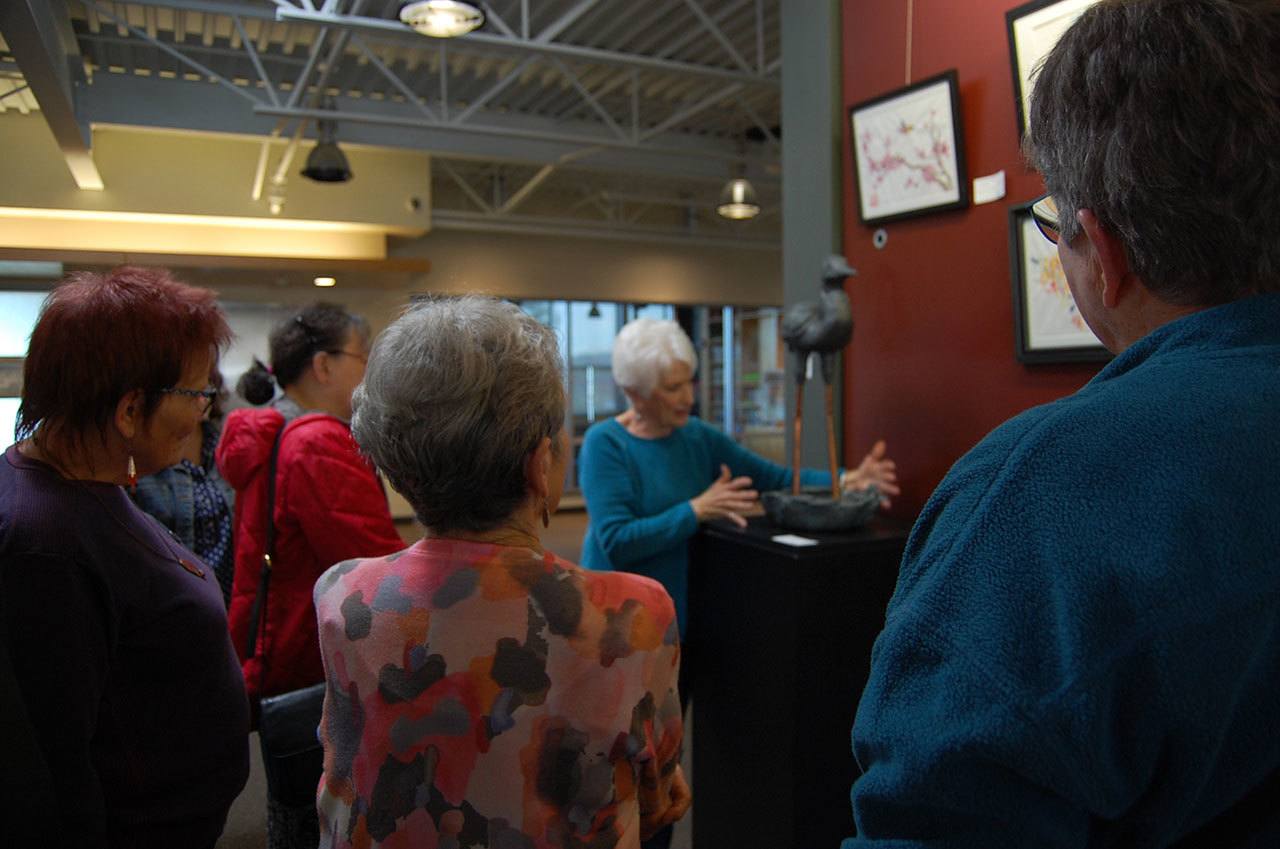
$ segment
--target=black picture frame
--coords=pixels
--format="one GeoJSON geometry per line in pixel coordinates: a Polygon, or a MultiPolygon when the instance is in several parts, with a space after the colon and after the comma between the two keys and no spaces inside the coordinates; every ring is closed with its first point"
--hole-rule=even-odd
{"type": "Polygon", "coordinates": [[[853,105],[848,108],[854,196],[860,220],[864,225],[873,226],[944,211],[968,208],[970,195],[964,150],[957,70],[951,69],[940,74],[853,105]],[[902,174],[892,173],[906,168],[902,174]]]}
{"type": "Polygon", "coordinates": [[[1025,134],[1029,117],[1027,110],[1031,90],[1032,78],[1040,62],[1050,50],[1065,29],[1087,8],[1099,0],[1032,0],[1006,12],[1006,24],[1019,140],[1025,134]]]}
{"type": "Polygon", "coordinates": [[[1035,364],[1108,361],[1113,356],[1097,339],[1080,317],[1058,260],[1056,248],[1039,231],[1030,214],[1031,202],[1011,206],[1008,211],[1010,270],[1014,324],[1015,358],[1023,364],[1035,364]]]}

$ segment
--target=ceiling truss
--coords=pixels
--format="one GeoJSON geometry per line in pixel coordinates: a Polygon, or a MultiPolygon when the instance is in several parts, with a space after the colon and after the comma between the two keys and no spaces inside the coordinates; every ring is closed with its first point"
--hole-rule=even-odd
{"type": "MultiPolygon", "coordinates": [[[[267,181],[280,193],[299,142],[314,134],[316,120],[337,120],[342,142],[431,150],[435,157],[433,214],[513,220],[540,217],[562,223],[584,218],[584,226],[704,235],[722,224],[707,212],[725,179],[743,172],[755,182],[767,207],[778,191],[780,100],[780,0],[496,0],[483,4],[488,22],[482,30],[449,41],[423,38],[399,23],[397,0],[56,0],[86,76],[73,90],[76,112],[96,122],[234,132],[264,137],[259,168],[245,179],[258,197],[267,181]],[[269,160],[281,143],[287,145],[275,170],[269,160]],[[501,191],[493,192],[494,174],[502,174],[501,191]]],[[[28,60],[19,60],[21,75],[8,74],[0,61],[0,111],[29,106],[28,60]]],[[[779,234],[776,215],[752,225],[728,227],[717,237],[772,244],[779,234]]],[[[68,56],[50,53],[50,64],[66,63],[68,56]]]]}

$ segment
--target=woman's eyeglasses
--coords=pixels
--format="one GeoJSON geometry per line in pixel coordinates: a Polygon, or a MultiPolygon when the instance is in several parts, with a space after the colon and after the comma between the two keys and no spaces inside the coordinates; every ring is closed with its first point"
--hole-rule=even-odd
{"type": "Polygon", "coordinates": [[[335,349],[327,351],[330,355],[346,355],[358,359],[367,366],[368,360],[368,356],[360,353],[341,349],[335,349]]]}
{"type": "Polygon", "coordinates": [[[1030,209],[1031,216],[1042,235],[1053,244],[1057,244],[1060,236],[1058,208],[1055,201],[1051,195],[1045,195],[1034,202],[1030,209]]]}
{"type": "Polygon", "coordinates": [[[196,399],[200,399],[200,403],[202,411],[207,411],[211,406],[219,391],[211,387],[202,390],[190,389],[179,387],[169,387],[158,390],[163,394],[171,394],[196,399]]]}

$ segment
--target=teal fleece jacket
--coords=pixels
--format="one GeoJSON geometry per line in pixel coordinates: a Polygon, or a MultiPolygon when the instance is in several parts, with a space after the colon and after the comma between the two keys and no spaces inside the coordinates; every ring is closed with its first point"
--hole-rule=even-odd
{"type": "Polygon", "coordinates": [[[927,504],[912,532],[852,733],[854,752],[863,772],[851,791],[857,834],[843,849],[1001,847],[1280,847],[1280,732],[1280,295],[1265,295],[1191,314],[1157,329],[1125,351],[1076,394],[1020,415],[998,428],[953,467],[927,504]]]}

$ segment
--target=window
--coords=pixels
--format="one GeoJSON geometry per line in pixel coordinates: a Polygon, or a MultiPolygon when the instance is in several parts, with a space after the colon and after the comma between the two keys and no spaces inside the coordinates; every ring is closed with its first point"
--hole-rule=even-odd
{"type": "Polygon", "coordinates": [[[249,369],[255,357],[269,366],[269,347],[268,338],[272,328],[292,315],[296,308],[292,306],[220,300],[219,304],[226,315],[228,323],[234,335],[231,344],[221,357],[218,364],[227,389],[233,392],[240,376],[249,369]]]}
{"type": "Polygon", "coordinates": [[[626,304],[622,303],[554,300],[529,300],[518,303],[527,313],[554,330],[565,365],[564,378],[568,403],[566,423],[571,435],[573,452],[567,473],[567,488],[572,491],[578,490],[576,466],[577,456],[586,429],[595,423],[622,412],[626,406],[625,396],[613,381],[611,364],[613,343],[618,331],[629,321],[639,317],[670,319],[675,317],[675,307],[664,304],[626,304]]]}
{"type": "Polygon", "coordinates": [[[48,293],[44,291],[0,291],[0,432],[6,445],[14,438],[17,412],[20,402],[22,370],[31,335],[39,315],[40,308],[48,293]]]}

